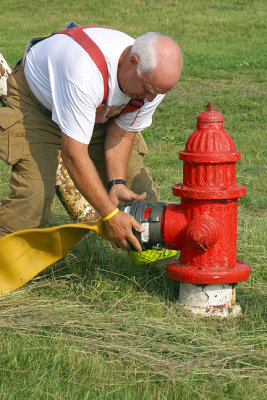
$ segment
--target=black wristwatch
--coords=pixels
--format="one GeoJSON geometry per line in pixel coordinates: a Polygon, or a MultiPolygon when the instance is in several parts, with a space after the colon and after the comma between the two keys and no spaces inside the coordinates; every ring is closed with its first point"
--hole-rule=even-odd
{"type": "Polygon", "coordinates": [[[126,181],[122,179],[115,179],[117,180],[112,180],[108,182],[107,187],[108,193],[112,187],[119,184],[122,184],[126,186],[126,181]]]}

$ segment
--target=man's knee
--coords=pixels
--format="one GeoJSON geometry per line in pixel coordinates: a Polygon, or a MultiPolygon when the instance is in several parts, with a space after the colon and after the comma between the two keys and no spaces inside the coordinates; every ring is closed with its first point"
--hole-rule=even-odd
{"type": "Polygon", "coordinates": [[[156,189],[153,184],[153,180],[149,173],[149,169],[144,165],[144,157],[148,152],[147,146],[140,131],[136,135],[136,139],[134,143],[131,155],[129,161],[128,165],[127,180],[127,186],[137,194],[147,193],[147,200],[153,203],[159,202],[159,197],[156,189]]]}
{"type": "Polygon", "coordinates": [[[155,203],[159,201],[159,196],[158,196],[156,188],[154,187],[152,177],[150,176],[147,168],[143,166],[143,167],[137,170],[130,171],[128,176],[127,179],[127,187],[128,187],[136,193],[139,194],[146,192],[146,200],[155,203]]]}
{"type": "Polygon", "coordinates": [[[45,227],[47,223],[51,209],[55,190],[55,181],[45,181],[38,179],[33,179],[33,177],[19,175],[15,176],[13,173],[10,184],[11,193],[2,199],[2,206],[0,209],[0,229],[3,233],[2,235],[20,230],[45,227]]]}

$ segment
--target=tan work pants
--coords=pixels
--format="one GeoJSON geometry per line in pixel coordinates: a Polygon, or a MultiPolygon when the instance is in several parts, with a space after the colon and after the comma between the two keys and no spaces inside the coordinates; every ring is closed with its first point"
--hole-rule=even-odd
{"type": "MultiPolygon", "coordinates": [[[[23,63],[15,66],[8,80],[8,92],[7,107],[0,109],[0,158],[12,167],[10,183],[11,193],[2,199],[2,205],[0,209],[0,237],[18,230],[44,227],[47,223],[55,191],[56,171],[58,163],[58,152],[61,146],[61,133],[58,125],[42,112],[38,101],[30,91],[24,76],[23,63]]],[[[128,168],[127,186],[137,193],[147,192],[147,200],[154,202],[158,201],[158,197],[147,168],[143,165],[143,155],[147,153],[146,145],[141,133],[137,133],[128,168]]],[[[106,183],[106,175],[104,159],[104,150],[105,128],[101,127],[94,130],[92,139],[88,148],[89,153],[104,183],[106,183]]]]}

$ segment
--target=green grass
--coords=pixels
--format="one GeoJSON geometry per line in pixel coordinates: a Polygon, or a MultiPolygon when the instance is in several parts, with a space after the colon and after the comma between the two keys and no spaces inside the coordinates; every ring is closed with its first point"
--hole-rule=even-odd
{"type": "MultiPolygon", "coordinates": [[[[217,320],[203,320],[185,312],[177,303],[178,284],[166,278],[164,261],[150,266],[133,266],[126,254],[112,251],[109,244],[89,233],[65,258],[52,266],[18,291],[0,298],[1,344],[0,379],[0,400],[31,399],[82,399],[162,400],[229,399],[264,399],[266,395],[267,358],[266,353],[266,160],[266,52],[263,45],[266,40],[266,4],[262,1],[231,0],[166,1],[144,0],[95,2],[91,1],[17,1],[7,0],[1,5],[0,22],[0,50],[11,65],[22,56],[26,43],[31,36],[46,34],[63,27],[67,21],[74,20],[80,24],[102,25],[120,29],[134,36],[149,30],[161,31],[170,35],[180,43],[184,56],[184,69],[179,84],[167,97],[156,112],[153,125],[143,133],[151,150],[146,159],[162,200],[168,202],[181,202],[172,196],[171,185],[182,182],[182,164],[178,159],[178,152],[183,149],[186,141],[195,128],[197,115],[204,110],[207,103],[212,101],[225,118],[225,129],[232,137],[243,158],[237,164],[237,182],[247,186],[247,195],[239,201],[238,240],[237,258],[251,264],[252,272],[249,281],[237,285],[237,299],[243,310],[243,315],[237,319],[217,320]]],[[[68,216],[57,201],[49,225],[61,224],[69,221],[68,216]]],[[[8,193],[8,167],[0,163],[0,195],[8,193]]]]}

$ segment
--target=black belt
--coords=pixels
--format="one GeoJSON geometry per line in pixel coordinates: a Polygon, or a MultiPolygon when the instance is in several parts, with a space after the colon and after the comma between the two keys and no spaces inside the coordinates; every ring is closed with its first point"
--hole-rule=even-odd
{"type": "Polygon", "coordinates": [[[51,119],[52,119],[52,111],[51,111],[41,104],[39,106],[41,111],[51,119]]]}

